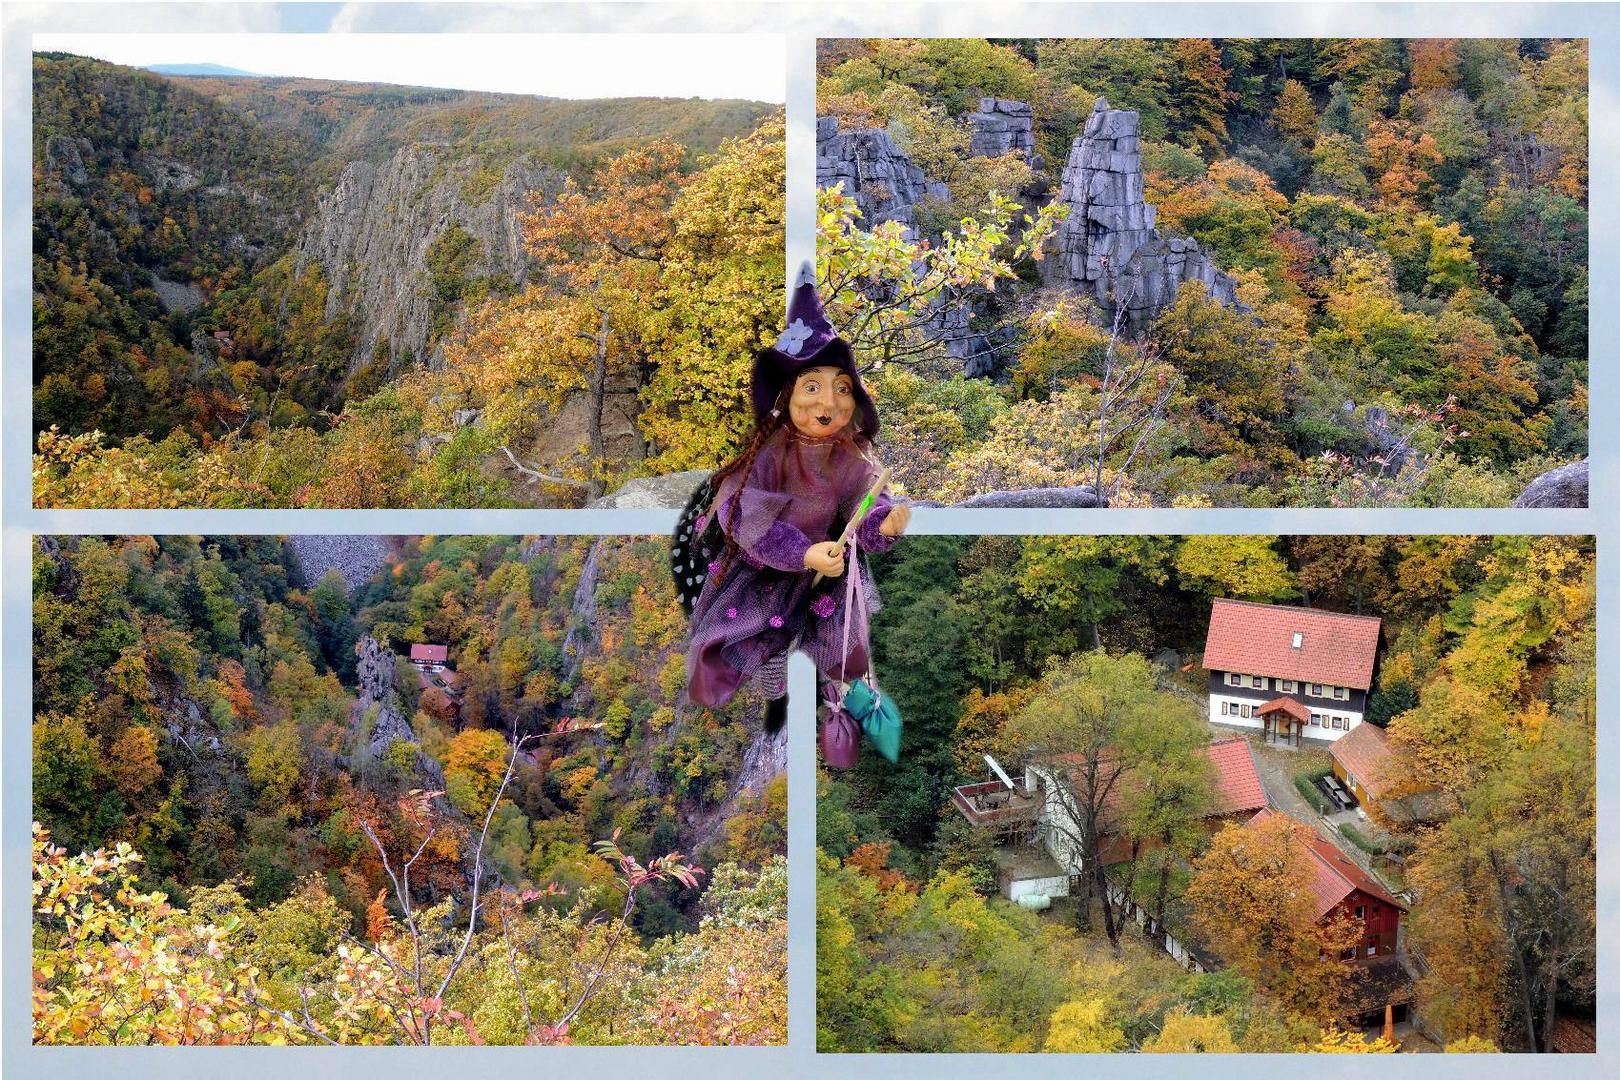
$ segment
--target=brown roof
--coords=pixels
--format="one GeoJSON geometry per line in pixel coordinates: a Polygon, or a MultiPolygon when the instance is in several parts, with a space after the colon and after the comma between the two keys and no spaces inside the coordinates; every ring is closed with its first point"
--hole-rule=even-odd
{"type": "Polygon", "coordinates": [[[1376,724],[1363,721],[1329,746],[1330,755],[1352,774],[1370,798],[1379,799],[1385,795],[1390,786],[1384,772],[1394,757],[1394,751],[1389,747],[1385,730],[1376,724]]]}
{"type": "Polygon", "coordinates": [[[1381,622],[1378,618],[1343,614],[1313,609],[1217,599],[1213,603],[1202,665],[1208,670],[1236,672],[1350,687],[1370,690],[1381,622]],[[1295,634],[1301,634],[1301,647],[1296,649],[1291,645],[1295,634]]]}
{"type": "MultiPolygon", "coordinates": [[[[1315,871],[1311,884],[1317,920],[1323,918],[1336,906],[1357,890],[1404,910],[1406,906],[1396,898],[1334,845],[1319,837],[1313,830],[1296,820],[1289,818],[1305,835],[1308,849],[1314,857],[1315,871]]],[[[1251,819],[1250,824],[1257,824],[1278,811],[1265,809],[1251,819]]]]}
{"type": "Polygon", "coordinates": [[[1215,808],[1210,816],[1260,810],[1267,806],[1267,798],[1260,780],[1250,744],[1244,739],[1224,739],[1211,742],[1207,749],[1208,756],[1218,771],[1215,808]]]}
{"type": "Polygon", "coordinates": [[[447,646],[432,644],[412,644],[410,655],[411,661],[443,662],[447,660],[448,652],[447,646]]]}
{"type": "Polygon", "coordinates": [[[1310,709],[1302,703],[1292,698],[1286,697],[1278,697],[1267,702],[1259,707],[1255,712],[1259,715],[1279,711],[1284,713],[1303,724],[1309,723],[1310,717],[1310,709]]]}

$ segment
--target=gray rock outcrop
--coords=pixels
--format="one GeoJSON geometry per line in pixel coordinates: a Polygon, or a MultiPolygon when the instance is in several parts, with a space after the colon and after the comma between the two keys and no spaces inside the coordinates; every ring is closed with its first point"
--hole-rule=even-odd
{"type": "Polygon", "coordinates": [[[445,778],[439,762],[422,751],[409,719],[400,712],[395,684],[396,659],[394,653],[383,648],[369,633],[356,644],[358,697],[351,709],[351,721],[357,733],[362,732],[365,719],[369,716],[372,720],[369,737],[364,745],[356,748],[355,758],[380,760],[396,742],[406,742],[415,752],[415,772],[421,784],[428,789],[442,790],[445,778]]]}
{"type": "Polygon", "coordinates": [[[387,561],[389,546],[386,538],[374,535],[299,535],[288,537],[286,541],[296,560],[303,588],[314,588],[330,571],[337,570],[350,594],[368,582],[387,561]]]}
{"type": "Polygon", "coordinates": [[[355,369],[373,359],[386,342],[385,360],[393,369],[424,361],[437,364],[441,353],[430,337],[434,323],[435,287],[428,263],[429,249],[454,225],[473,239],[465,270],[468,276],[491,276],[521,284],[530,270],[522,242],[520,215],[531,209],[530,192],[554,193],[562,182],[550,169],[523,159],[509,163],[486,195],[479,158],[457,158],[445,147],[420,143],[400,148],[386,162],[352,161],[344,170],[334,188],[321,198],[299,240],[294,254],[299,267],[318,262],[327,284],[326,315],[330,320],[350,312],[356,320],[357,351],[350,366],[355,369]]]}
{"type": "Polygon", "coordinates": [[[969,153],[975,156],[996,157],[1015,152],[1022,153],[1027,160],[1035,159],[1032,107],[1027,103],[1013,100],[987,97],[980,99],[977,111],[966,114],[971,130],[969,153]]]}
{"type": "Polygon", "coordinates": [[[1072,210],[1059,232],[1055,272],[1064,281],[1092,296],[1110,320],[1121,307],[1126,308],[1129,331],[1136,333],[1175,299],[1181,284],[1197,280],[1211,297],[1226,306],[1247,310],[1236,299],[1235,284],[1191,238],[1163,237],[1155,226],[1156,210],[1144,201],[1144,180],[1139,147],[1139,113],[1111,108],[1099,97],[1080,137],[1076,139],[1062,175],[1060,197],[1072,210]]]}
{"type": "Polygon", "coordinates": [[[1513,504],[1514,508],[1586,508],[1589,504],[1589,465],[1585,458],[1548,471],[1535,478],[1513,504]]]}
{"type": "Polygon", "coordinates": [[[601,553],[604,541],[598,540],[590,545],[583,562],[573,601],[574,618],[570,622],[562,647],[562,655],[567,666],[565,681],[571,684],[576,680],[587,649],[596,639],[598,630],[595,624],[596,614],[596,588],[599,574],[601,553]]]}
{"type": "Polygon", "coordinates": [[[630,480],[617,490],[590,503],[591,508],[682,509],[692,494],[710,474],[710,470],[689,470],[676,473],[630,480]]]}
{"type": "Polygon", "coordinates": [[[885,129],[864,129],[841,132],[836,117],[824,116],[817,119],[817,158],[816,181],[818,188],[829,188],[842,181],[844,194],[854,197],[862,214],[861,227],[868,230],[885,221],[899,221],[913,237],[917,228],[913,206],[924,197],[949,200],[948,186],[928,180],[921,169],[902,152],[885,129]]]}

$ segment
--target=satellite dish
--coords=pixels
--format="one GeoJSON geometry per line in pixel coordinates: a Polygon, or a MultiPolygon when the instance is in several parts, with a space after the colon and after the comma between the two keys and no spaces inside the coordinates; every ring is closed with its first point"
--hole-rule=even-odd
{"type": "Polygon", "coordinates": [[[995,759],[990,754],[983,754],[984,760],[994,775],[1010,790],[1016,790],[1016,785],[995,759]]]}

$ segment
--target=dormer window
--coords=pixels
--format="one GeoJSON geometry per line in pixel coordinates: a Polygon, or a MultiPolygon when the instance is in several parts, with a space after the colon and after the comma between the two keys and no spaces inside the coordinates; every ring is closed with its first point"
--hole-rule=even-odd
{"type": "Polygon", "coordinates": [[[1292,648],[1298,650],[1302,648],[1303,642],[1303,632],[1294,632],[1292,636],[1292,648]]]}
{"type": "Polygon", "coordinates": [[[1234,686],[1242,686],[1242,675],[1238,673],[1227,673],[1227,684],[1234,686]]]}

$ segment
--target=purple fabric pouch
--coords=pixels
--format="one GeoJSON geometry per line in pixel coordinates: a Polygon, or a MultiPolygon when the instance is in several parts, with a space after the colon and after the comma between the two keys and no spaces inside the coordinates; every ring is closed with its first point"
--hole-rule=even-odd
{"type": "Polygon", "coordinates": [[[862,731],[860,726],[835,697],[827,700],[827,714],[820,727],[820,743],[823,760],[826,766],[833,769],[851,769],[858,763],[862,731]]]}

